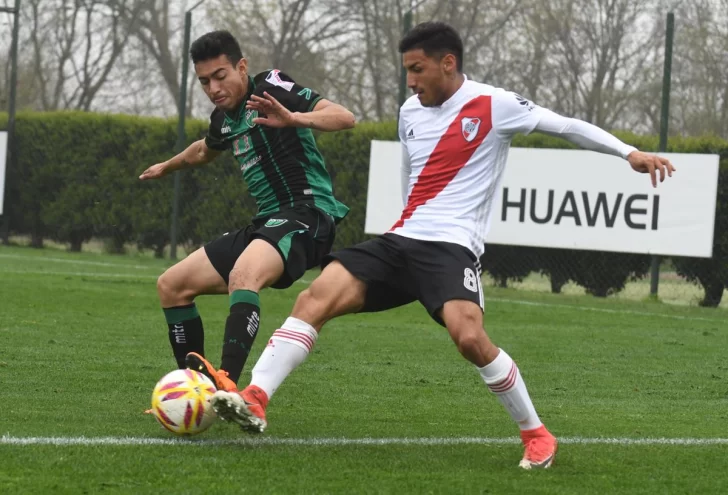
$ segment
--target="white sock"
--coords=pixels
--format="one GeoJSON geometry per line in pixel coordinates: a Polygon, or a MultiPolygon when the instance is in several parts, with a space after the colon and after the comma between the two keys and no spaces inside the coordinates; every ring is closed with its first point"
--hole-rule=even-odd
{"type": "Polygon", "coordinates": [[[290,317],[284,323],[281,328],[275,331],[253,369],[252,374],[251,384],[259,387],[266,392],[269,399],[290,373],[304,361],[316,342],[318,334],[312,326],[301,320],[290,317]]]}
{"type": "Polygon", "coordinates": [[[500,352],[494,361],[482,368],[478,369],[488,388],[495,394],[511,416],[513,420],[517,422],[521,430],[530,430],[540,427],[542,424],[536,412],[518,368],[516,364],[506,352],[500,348],[500,352]]]}

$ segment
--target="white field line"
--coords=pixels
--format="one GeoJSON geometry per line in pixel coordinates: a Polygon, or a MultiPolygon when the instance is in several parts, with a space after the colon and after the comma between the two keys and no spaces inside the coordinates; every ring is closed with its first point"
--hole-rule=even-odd
{"type": "Polygon", "coordinates": [[[83,260],[78,260],[40,256],[28,256],[8,254],[0,254],[0,258],[24,260],[27,264],[36,260],[46,262],[53,262],[75,264],[93,266],[101,266],[121,268],[146,269],[158,269],[158,267],[153,266],[117,263],[91,261],[83,260]]]}
{"type": "MultiPolygon", "coordinates": [[[[518,437],[499,438],[492,437],[396,438],[298,438],[246,437],[226,440],[218,439],[153,438],[137,437],[18,437],[5,434],[0,439],[0,445],[28,446],[33,445],[72,446],[202,446],[229,445],[254,446],[362,446],[410,446],[493,445],[517,445],[522,442],[518,437]]],[[[560,444],[585,445],[650,446],[699,446],[728,445],[728,438],[649,438],[563,437],[559,439],[560,444]]]]}
{"type": "MultiPolygon", "coordinates": [[[[696,317],[692,316],[677,315],[654,312],[639,311],[622,309],[615,309],[591,307],[556,303],[538,302],[527,301],[503,298],[490,298],[486,297],[486,306],[488,302],[496,302],[538,307],[549,307],[605,313],[612,314],[622,314],[660,318],[664,318],[691,321],[702,321],[720,323],[725,324],[726,319],[696,317]]],[[[717,308],[716,311],[722,311],[717,308]]]]}

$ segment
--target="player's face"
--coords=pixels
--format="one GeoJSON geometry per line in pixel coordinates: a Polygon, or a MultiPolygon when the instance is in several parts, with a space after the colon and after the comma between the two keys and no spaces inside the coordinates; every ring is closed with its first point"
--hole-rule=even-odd
{"type": "Polygon", "coordinates": [[[448,55],[442,58],[428,57],[422,49],[416,49],[403,53],[403,65],[406,70],[408,87],[417,95],[422,105],[428,107],[441,105],[448,97],[448,81],[450,77],[453,55],[448,55]]]}
{"type": "Polygon", "coordinates": [[[205,93],[215,106],[222,110],[233,110],[239,106],[245,96],[248,82],[247,75],[247,62],[244,58],[239,61],[237,66],[233,66],[225,55],[221,55],[217,58],[201,61],[195,64],[195,71],[205,93]]]}

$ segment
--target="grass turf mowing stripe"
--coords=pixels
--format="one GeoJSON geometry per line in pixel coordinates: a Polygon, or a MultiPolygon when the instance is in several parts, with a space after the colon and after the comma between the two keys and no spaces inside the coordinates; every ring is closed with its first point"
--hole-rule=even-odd
{"type": "Polygon", "coordinates": [[[66,277],[81,277],[104,278],[115,278],[148,279],[150,280],[159,278],[159,275],[133,274],[111,273],[85,272],[46,271],[34,270],[8,270],[0,268],[0,273],[6,273],[24,275],[40,275],[49,276],[47,275],[66,277]]]}
{"type": "MultiPolygon", "coordinates": [[[[514,299],[494,297],[486,297],[486,302],[512,304],[536,307],[549,307],[565,309],[576,309],[581,311],[598,312],[608,314],[620,314],[664,318],[685,321],[699,321],[715,323],[724,323],[721,319],[682,315],[666,314],[656,312],[640,311],[623,309],[603,308],[557,303],[529,301],[514,299]]],[[[159,270],[159,267],[143,265],[136,265],[117,263],[79,260],[41,256],[29,256],[0,253],[0,258],[17,259],[28,261],[36,259],[44,261],[68,263],[93,266],[103,266],[121,268],[150,269],[159,270]]],[[[56,271],[6,270],[0,269],[2,273],[65,276],[94,277],[151,279],[158,277],[155,275],[140,275],[100,273],[70,272],[56,271]]],[[[308,286],[312,281],[300,278],[297,282],[308,286]]]]}
{"type": "MultiPolygon", "coordinates": [[[[597,312],[612,314],[625,314],[639,316],[665,318],[686,321],[699,321],[720,323],[724,323],[723,320],[699,317],[679,315],[664,314],[656,312],[646,312],[631,310],[619,309],[601,308],[555,303],[538,302],[494,297],[490,298],[486,297],[486,303],[500,303],[522,305],[536,307],[550,307],[564,309],[574,309],[582,311],[597,312]]],[[[101,278],[146,279],[157,279],[159,275],[108,273],[84,272],[47,271],[31,270],[9,270],[0,268],[0,273],[7,273],[25,275],[42,275],[101,278]]],[[[312,281],[300,278],[297,282],[302,284],[309,285],[312,281]]],[[[116,266],[125,266],[123,265],[113,265],[116,266]]]]}
{"type": "Polygon", "coordinates": [[[0,258],[9,259],[14,259],[23,260],[27,262],[37,260],[45,262],[54,262],[76,264],[80,265],[113,267],[141,269],[156,269],[157,266],[120,263],[100,262],[96,261],[78,260],[34,255],[30,256],[7,254],[1,253],[0,258]]]}
{"type": "MultiPolygon", "coordinates": [[[[111,437],[19,437],[5,435],[0,438],[0,445],[43,445],[66,446],[70,445],[93,446],[105,445],[116,446],[139,446],[152,445],[173,446],[180,445],[203,446],[226,445],[275,446],[331,446],[364,445],[372,446],[387,445],[402,445],[429,446],[475,444],[501,444],[514,445],[522,443],[520,438],[514,437],[499,438],[477,437],[407,438],[296,438],[250,437],[226,440],[191,439],[177,438],[111,437]]],[[[585,445],[648,446],[656,445],[695,446],[728,445],[728,438],[653,438],[563,437],[558,439],[560,444],[585,445]]]]}
{"type": "Polygon", "coordinates": [[[691,321],[702,321],[709,322],[724,323],[724,320],[715,319],[690,316],[665,314],[654,312],[648,312],[620,309],[601,308],[586,306],[582,306],[556,303],[538,302],[494,297],[490,298],[486,297],[486,304],[489,302],[496,302],[529,306],[540,307],[550,307],[568,309],[572,309],[584,311],[599,312],[613,314],[625,314],[639,316],[655,317],[682,320],[691,321]]]}

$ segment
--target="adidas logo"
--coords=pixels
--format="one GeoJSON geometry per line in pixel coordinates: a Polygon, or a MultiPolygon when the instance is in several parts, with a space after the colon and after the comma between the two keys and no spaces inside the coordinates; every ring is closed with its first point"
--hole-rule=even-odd
{"type": "Polygon", "coordinates": [[[413,128],[412,130],[411,128],[406,137],[407,137],[408,140],[413,139],[415,139],[415,136],[413,128]]]}

